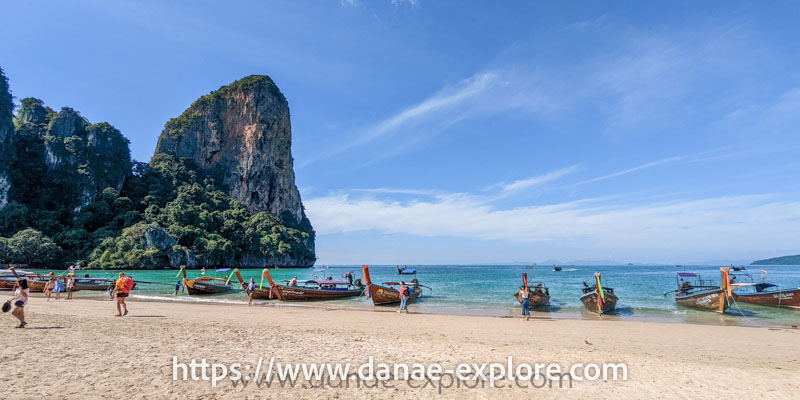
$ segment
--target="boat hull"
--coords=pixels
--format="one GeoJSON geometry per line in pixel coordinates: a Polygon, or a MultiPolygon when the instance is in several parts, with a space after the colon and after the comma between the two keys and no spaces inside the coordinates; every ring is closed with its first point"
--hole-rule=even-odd
{"type": "MultiPolygon", "coordinates": [[[[534,309],[534,308],[547,306],[549,305],[550,297],[549,295],[542,293],[529,292],[529,309],[534,309]]],[[[518,291],[514,296],[516,298],[517,302],[521,304],[523,302],[518,291]]]]}
{"type": "MultiPolygon", "coordinates": [[[[374,305],[391,305],[400,303],[399,291],[393,288],[380,285],[370,285],[368,288],[370,296],[374,305]]],[[[411,303],[421,296],[422,293],[419,287],[408,286],[411,292],[407,303],[411,303]]]]}
{"type": "Polygon", "coordinates": [[[72,290],[75,291],[85,290],[88,291],[107,291],[109,286],[108,284],[99,285],[95,284],[78,284],[76,283],[72,290]]]}
{"type": "Polygon", "coordinates": [[[32,292],[43,292],[45,285],[46,287],[47,281],[44,281],[34,280],[28,279],[28,283],[29,291],[32,292]]]}
{"type": "Polygon", "coordinates": [[[740,302],[767,306],[780,307],[784,307],[800,309],[800,289],[788,289],[786,290],[780,290],[757,293],[738,294],[734,292],[733,297],[735,301],[740,302]]]}
{"type": "Polygon", "coordinates": [[[231,286],[217,285],[203,282],[191,281],[186,281],[186,288],[189,295],[202,295],[215,294],[227,292],[231,290],[231,286]]]}
{"type": "Polygon", "coordinates": [[[614,295],[609,293],[605,293],[605,301],[603,302],[602,311],[598,305],[598,294],[595,292],[591,292],[584,295],[582,295],[580,299],[585,309],[592,312],[600,314],[606,314],[614,312],[618,298],[614,295]]]}
{"type": "Polygon", "coordinates": [[[705,291],[693,294],[683,295],[676,295],[675,298],[676,303],[681,306],[706,311],[722,312],[730,306],[729,302],[726,295],[722,289],[714,289],[716,290],[705,291]]]}
{"type": "Polygon", "coordinates": [[[275,285],[275,293],[280,301],[306,301],[329,300],[356,297],[363,294],[364,289],[341,290],[309,288],[305,287],[293,286],[275,285]]]}

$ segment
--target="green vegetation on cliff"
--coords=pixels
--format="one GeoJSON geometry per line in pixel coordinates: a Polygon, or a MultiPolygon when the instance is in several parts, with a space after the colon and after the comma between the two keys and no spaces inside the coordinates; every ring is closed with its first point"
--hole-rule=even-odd
{"type": "Polygon", "coordinates": [[[269,90],[274,96],[285,99],[277,86],[271,78],[265,75],[251,75],[245,77],[199,98],[186,110],[180,116],[171,119],[165,124],[165,128],[169,130],[172,136],[178,136],[191,127],[192,123],[203,116],[206,111],[218,100],[229,97],[233,94],[247,90],[262,88],[269,90]]]}
{"type": "Polygon", "coordinates": [[[800,255],[792,255],[790,256],[786,256],[767,259],[755,261],[750,264],[753,265],[800,265],[800,255]]]}

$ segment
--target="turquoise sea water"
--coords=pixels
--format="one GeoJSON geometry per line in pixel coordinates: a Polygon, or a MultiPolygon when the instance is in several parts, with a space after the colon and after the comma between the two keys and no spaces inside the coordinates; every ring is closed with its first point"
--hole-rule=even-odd
{"type": "MultiPolygon", "coordinates": [[[[532,313],[535,317],[567,319],[599,319],[646,320],[752,326],[788,326],[800,324],[800,310],[779,309],[739,303],[722,315],[677,307],[670,293],[664,297],[664,292],[676,289],[675,276],[677,272],[693,272],[719,283],[719,267],[705,266],[592,266],[564,266],[561,272],[553,272],[551,266],[533,266],[532,270],[519,265],[511,266],[449,265],[415,266],[420,283],[433,289],[424,289],[422,298],[411,306],[412,311],[428,313],[495,316],[502,317],[519,315],[519,308],[512,296],[522,283],[521,273],[527,273],[529,282],[543,281],[550,290],[552,307],[532,313]],[[614,289],[619,298],[616,315],[598,316],[582,309],[580,298],[582,282],[593,283],[593,272],[601,272],[605,285],[614,289]]],[[[174,270],[144,271],[124,271],[138,281],[164,282],[164,286],[139,282],[132,298],[175,301],[246,303],[247,299],[233,279],[235,291],[219,295],[203,296],[173,295],[174,285],[179,281],[174,270]]],[[[345,271],[355,271],[357,277],[361,278],[361,266],[331,266],[321,273],[319,266],[312,269],[271,269],[270,274],[276,282],[296,275],[300,279],[310,279],[314,273],[321,278],[329,276],[339,280],[345,271]]],[[[783,288],[800,287],[800,266],[767,266],[767,281],[783,288]]],[[[263,305],[280,306],[342,307],[369,310],[374,308],[370,300],[362,297],[344,300],[280,304],[276,301],[258,301],[263,305]]],[[[410,280],[413,276],[396,274],[396,266],[370,266],[372,281],[376,283],[403,279],[410,280]]],[[[79,271],[79,276],[88,273],[94,277],[115,277],[118,271],[79,271]]],[[[257,285],[260,280],[261,269],[242,269],[243,278],[255,277],[257,285]]],[[[744,273],[749,273],[754,281],[760,281],[760,267],[750,266],[744,273]]],[[[104,296],[102,292],[83,292],[79,296],[104,296]]],[[[189,271],[189,278],[199,276],[198,270],[189,271]]],[[[206,276],[214,276],[214,271],[209,269],[206,276]]],[[[223,272],[216,276],[227,277],[227,273],[223,272]]],[[[384,311],[392,308],[378,307],[384,311]]]]}

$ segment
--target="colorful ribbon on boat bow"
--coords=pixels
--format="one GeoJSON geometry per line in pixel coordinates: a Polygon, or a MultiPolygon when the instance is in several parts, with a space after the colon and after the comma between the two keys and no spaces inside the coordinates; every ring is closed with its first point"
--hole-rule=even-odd
{"type": "Polygon", "coordinates": [[[598,309],[601,314],[602,314],[604,300],[605,302],[604,292],[601,285],[600,273],[595,272],[596,283],[597,301],[598,305],[598,309]]]}

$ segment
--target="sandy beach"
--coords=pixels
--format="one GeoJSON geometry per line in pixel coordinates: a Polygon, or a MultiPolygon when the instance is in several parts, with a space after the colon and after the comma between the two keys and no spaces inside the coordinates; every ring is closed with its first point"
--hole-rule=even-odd
{"type": "Polygon", "coordinates": [[[131,312],[127,317],[115,317],[114,302],[84,299],[49,301],[34,296],[25,310],[30,325],[25,329],[14,329],[16,319],[6,313],[0,322],[0,333],[7,339],[0,360],[4,368],[4,398],[254,398],[393,398],[399,395],[435,395],[439,387],[412,388],[404,382],[395,382],[394,388],[373,387],[327,388],[233,386],[229,379],[220,381],[214,389],[209,381],[173,381],[173,355],[182,362],[205,357],[209,362],[254,364],[259,356],[283,362],[351,363],[358,366],[374,355],[375,363],[439,363],[451,369],[461,363],[503,363],[512,355],[515,362],[558,363],[566,368],[575,363],[626,363],[629,373],[627,381],[574,382],[572,387],[522,388],[516,386],[472,388],[460,387],[441,388],[444,397],[495,398],[583,398],[590,396],[633,398],[715,398],[748,394],[765,398],[789,398],[800,391],[800,330],[639,322],[537,319],[525,322],[515,318],[470,317],[414,314],[402,315],[387,311],[361,311],[274,305],[255,306],[178,303],[129,300],[131,312]]]}

